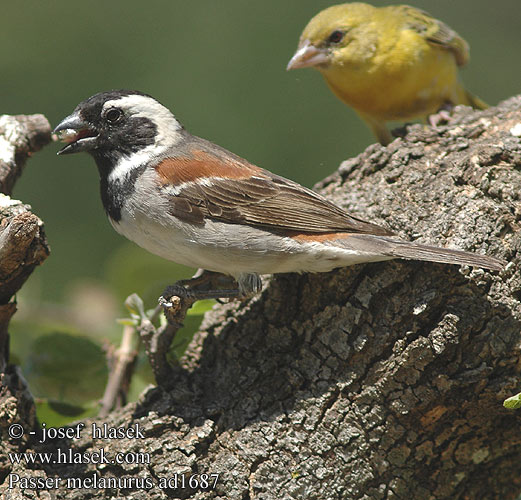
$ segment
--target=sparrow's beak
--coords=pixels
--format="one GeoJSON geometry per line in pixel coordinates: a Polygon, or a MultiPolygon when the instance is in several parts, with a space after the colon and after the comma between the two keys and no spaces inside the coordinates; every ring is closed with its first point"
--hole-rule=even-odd
{"type": "Polygon", "coordinates": [[[90,149],[97,137],[97,132],[92,128],[75,112],[64,119],[60,123],[54,130],[53,133],[57,135],[59,140],[68,144],[57,153],[58,155],[81,152],[90,149]]]}
{"type": "Polygon", "coordinates": [[[301,68],[322,66],[328,64],[329,60],[327,50],[318,48],[311,44],[310,40],[303,40],[299,45],[297,50],[289,62],[286,69],[289,70],[301,68]]]}

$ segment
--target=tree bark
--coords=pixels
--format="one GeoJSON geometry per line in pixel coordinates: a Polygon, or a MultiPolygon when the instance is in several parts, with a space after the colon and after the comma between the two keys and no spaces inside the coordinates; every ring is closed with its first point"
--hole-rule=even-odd
{"type": "Polygon", "coordinates": [[[11,195],[15,182],[20,176],[25,166],[27,159],[51,141],[51,132],[50,125],[46,118],[40,114],[34,115],[20,115],[14,116],[4,115],[0,116],[0,192],[6,195],[11,195]]]}
{"type": "Polygon", "coordinates": [[[0,120],[0,373],[4,372],[9,354],[7,329],[10,319],[16,310],[16,304],[10,300],[21,287],[36,266],[43,262],[49,253],[42,221],[35,215],[31,213],[31,207],[9,197],[15,182],[20,175],[28,158],[51,140],[50,126],[44,115],[20,116],[1,115],[0,120]]]}
{"type": "MultiPolygon", "coordinates": [[[[11,464],[9,474],[63,478],[60,488],[48,490],[54,499],[106,498],[277,499],[515,499],[521,491],[521,413],[502,408],[503,399],[520,391],[521,291],[520,257],[521,103],[519,96],[481,113],[459,107],[446,127],[410,126],[404,136],[385,147],[373,145],[320,184],[318,190],[357,216],[387,226],[405,238],[498,256],[510,262],[501,273],[429,263],[397,261],[356,266],[322,274],[280,275],[266,281],[262,294],[247,302],[217,306],[209,313],[183,360],[163,386],[150,389],[138,401],[106,417],[108,426],[139,426],[145,437],[136,439],[91,439],[91,425],[104,422],[88,421],[80,439],[28,443],[29,451],[71,450],[84,453],[102,449],[113,459],[116,453],[150,453],[148,464],[35,464],[29,472],[23,464],[11,464]],[[202,473],[220,474],[215,488],[201,489],[202,473]],[[67,478],[82,480],[87,489],[68,489],[67,478]],[[120,479],[108,489],[103,482],[111,477],[120,479]],[[150,483],[130,484],[138,478],[150,483]]],[[[2,486],[10,498],[49,498],[48,492],[8,489],[9,473],[2,486]]]]}
{"type": "Polygon", "coordinates": [[[21,450],[27,446],[29,435],[17,440],[9,440],[8,429],[12,424],[19,425],[28,430],[36,428],[37,424],[34,402],[22,375],[16,366],[8,365],[9,355],[9,340],[8,327],[10,319],[16,311],[16,301],[12,299],[37,265],[41,264],[49,254],[49,250],[42,222],[35,214],[31,213],[31,207],[9,197],[15,182],[19,178],[28,158],[51,140],[50,125],[43,115],[21,116],[12,116],[2,115],[0,119],[0,478],[4,478],[13,467],[8,458],[8,452],[21,450]]]}

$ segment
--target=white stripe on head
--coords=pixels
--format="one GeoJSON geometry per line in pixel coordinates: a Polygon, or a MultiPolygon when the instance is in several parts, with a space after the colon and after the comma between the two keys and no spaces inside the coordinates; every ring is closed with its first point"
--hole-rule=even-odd
{"type": "Polygon", "coordinates": [[[160,157],[169,148],[175,146],[180,139],[178,131],[182,129],[182,126],[168,109],[151,97],[137,94],[130,95],[108,101],[104,103],[102,112],[112,107],[121,108],[127,116],[140,116],[150,120],[157,126],[157,135],[154,143],[131,155],[120,160],[111,172],[109,176],[109,180],[123,177],[131,170],[154,158],[160,157]]]}

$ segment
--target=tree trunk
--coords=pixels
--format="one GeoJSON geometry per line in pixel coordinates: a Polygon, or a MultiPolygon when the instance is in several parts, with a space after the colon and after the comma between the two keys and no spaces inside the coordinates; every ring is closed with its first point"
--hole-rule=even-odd
{"type": "Polygon", "coordinates": [[[405,238],[497,256],[510,262],[502,273],[490,273],[480,269],[400,260],[352,267],[322,274],[280,275],[266,281],[263,294],[247,302],[216,306],[207,316],[186,355],[164,386],[149,389],[138,402],[109,415],[105,421],[88,421],[79,439],[29,443],[28,451],[57,451],[95,452],[102,448],[110,460],[119,452],[131,453],[126,457],[137,461],[140,453],[149,453],[149,464],[36,464],[30,468],[1,459],[9,467],[2,485],[9,498],[85,498],[298,499],[515,499],[521,491],[521,413],[503,408],[503,399],[521,390],[519,352],[521,337],[520,210],[521,164],[521,98],[515,98],[481,113],[459,107],[448,125],[434,128],[414,124],[405,136],[386,147],[374,144],[358,157],[344,162],[336,173],[321,183],[318,190],[357,216],[387,226],[405,238]],[[138,426],[145,438],[92,440],[92,424],[115,426],[138,426]],[[60,487],[46,492],[6,488],[15,477],[61,477],[60,487]],[[204,474],[219,474],[217,484],[205,489],[204,474]]]}

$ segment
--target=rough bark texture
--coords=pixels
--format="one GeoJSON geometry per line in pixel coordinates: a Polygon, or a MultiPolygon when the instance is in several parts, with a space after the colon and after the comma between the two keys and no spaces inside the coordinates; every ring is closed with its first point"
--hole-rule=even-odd
{"type": "Polygon", "coordinates": [[[50,126],[44,115],[18,116],[1,115],[0,120],[0,373],[4,372],[5,366],[8,356],[8,341],[7,326],[16,309],[15,303],[9,302],[35,268],[48,256],[49,252],[42,221],[30,211],[31,207],[9,197],[16,180],[20,175],[28,158],[51,140],[50,126]]]}
{"type": "Polygon", "coordinates": [[[0,192],[10,196],[15,183],[21,174],[28,158],[51,141],[51,130],[50,125],[46,118],[40,114],[34,115],[20,115],[14,116],[4,115],[0,116],[0,192]]]}
{"type": "Polygon", "coordinates": [[[20,450],[27,446],[29,435],[17,440],[9,440],[8,429],[10,425],[17,424],[28,430],[35,428],[37,423],[33,399],[18,368],[8,364],[9,350],[8,324],[16,309],[16,302],[12,299],[37,265],[41,264],[49,254],[49,249],[41,220],[30,211],[31,207],[9,197],[16,180],[20,175],[28,158],[51,140],[50,125],[43,115],[21,116],[12,116],[2,115],[0,119],[0,477],[4,477],[12,467],[7,453],[20,450]]]}
{"type": "Polygon", "coordinates": [[[150,478],[152,489],[98,486],[94,489],[59,489],[47,491],[10,490],[8,498],[86,498],[301,499],[515,499],[521,490],[521,413],[503,409],[502,400],[520,390],[521,290],[520,258],[521,98],[515,98],[485,112],[458,109],[449,125],[433,129],[418,125],[410,127],[406,136],[385,147],[373,145],[322,183],[319,190],[355,214],[389,227],[408,239],[495,255],[511,262],[501,274],[437,264],[398,261],[360,266],[317,275],[282,275],[271,279],[260,296],[246,303],[217,306],[207,317],[181,365],[164,387],[151,389],[138,401],[109,416],[105,422],[113,426],[139,425],[146,439],[91,440],[89,421],[81,439],[28,445],[33,452],[58,448],[92,452],[102,447],[112,458],[116,452],[150,452],[149,465],[90,464],[34,466],[13,465],[11,472],[24,476],[94,478],[150,478]],[[181,474],[220,473],[215,489],[160,489],[159,480],[181,474]]]}

